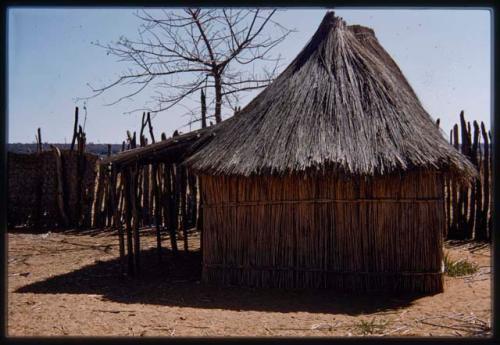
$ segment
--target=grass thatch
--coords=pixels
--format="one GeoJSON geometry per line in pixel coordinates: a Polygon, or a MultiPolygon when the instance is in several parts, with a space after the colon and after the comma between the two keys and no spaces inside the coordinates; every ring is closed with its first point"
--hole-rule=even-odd
{"type": "Polygon", "coordinates": [[[213,128],[210,127],[171,137],[165,140],[145,146],[125,151],[104,159],[101,164],[112,164],[118,167],[123,167],[137,164],[142,165],[150,164],[156,162],[177,163],[183,160],[184,158],[206,142],[211,137],[213,128]]]}
{"type": "Polygon", "coordinates": [[[410,170],[417,167],[457,173],[464,176],[473,176],[476,170],[459,152],[447,143],[432,119],[423,107],[396,64],[378,42],[372,30],[359,26],[347,26],[343,20],[329,12],[308,44],[278,78],[235,116],[221,123],[214,130],[217,136],[186,161],[195,169],[210,174],[235,174],[247,176],[254,174],[279,174],[331,167],[343,172],[353,174],[371,175],[410,170]]]}

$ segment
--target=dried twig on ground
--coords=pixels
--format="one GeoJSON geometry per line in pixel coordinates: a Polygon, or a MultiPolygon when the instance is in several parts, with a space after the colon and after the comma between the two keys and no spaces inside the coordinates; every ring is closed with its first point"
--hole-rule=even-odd
{"type": "Polygon", "coordinates": [[[449,315],[443,315],[426,318],[418,320],[416,321],[418,322],[436,327],[450,329],[455,331],[459,331],[464,332],[468,335],[477,335],[475,336],[483,335],[483,336],[491,334],[491,328],[489,324],[473,315],[466,316],[462,313],[457,313],[449,315]],[[440,319],[446,319],[455,321],[455,323],[450,324],[434,323],[427,320],[431,320],[440,319]]]}

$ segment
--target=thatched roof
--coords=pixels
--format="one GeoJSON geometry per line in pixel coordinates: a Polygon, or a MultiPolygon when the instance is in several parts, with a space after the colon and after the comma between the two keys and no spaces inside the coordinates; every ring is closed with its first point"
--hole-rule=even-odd
{"type": "Polygon", "coordinates": [[[178,163],[182,162],[184,158],[206,142],[211,137],[214,126],[171,137],[165,140],[145,146],[121,152],[113,156],[104,159],[100,164],[107,164],[111,163],[118,167],[124,167],[133,164],[143,165],[158,162],[178,163]]]}
{"type": "Polygon", "coordinates": [[[431,168],[468,176],[475,175],[475,169],[458,151],[448,144],[430,116],[425,110],[399,68],[379,43],[372,29],[356,25],[349,26],[330,11],[325,16],[318,29],[309,42],[285,70],[274,81],[235,116],[219,124],[214,130],[215,136],[187,160],[186,164],[199,171],[212,174],[235,174],[247,176],[253,174],[281,174],[329,167],[352,174],[373,175],[419,168],[431,168]]]}

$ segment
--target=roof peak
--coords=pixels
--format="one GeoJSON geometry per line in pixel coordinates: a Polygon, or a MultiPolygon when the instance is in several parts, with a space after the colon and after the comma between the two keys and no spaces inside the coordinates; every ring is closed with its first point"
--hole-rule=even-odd
{"type": "Polygon", "coordinates": [[[319,27],[320,28],[330,29],[333,28],[340,27],[342,28],[346,26],[346,22],[340,17],[336,16],[334,11],[328,11],[325,15],[319,27]]]}

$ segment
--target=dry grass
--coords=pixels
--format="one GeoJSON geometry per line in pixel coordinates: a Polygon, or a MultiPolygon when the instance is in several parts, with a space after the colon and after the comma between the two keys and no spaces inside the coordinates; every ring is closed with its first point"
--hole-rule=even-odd
{"type": "Polygon", "coordinates": [[[454,260],[451,259],[448,254],[444,254],[444,258],[445,274],[452,277],[457,277],[471,275],[478,272],[479,268],[477,264],[470,262],[466,259],[454,260]]]}
{"type": "Polygon", "coordinates": [[[389,324],[389,320],[377,320],[374,316],[370,321],[364,320],[359,320],[354,326],[355,330],[361,335],[365,335],[384,334],[389,324]]]}

